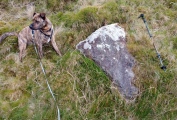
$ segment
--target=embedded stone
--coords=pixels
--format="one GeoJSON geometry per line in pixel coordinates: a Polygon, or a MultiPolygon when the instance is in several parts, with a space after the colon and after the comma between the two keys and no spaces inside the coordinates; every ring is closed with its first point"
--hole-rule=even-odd
{"type": "Polygon", "coordinates": [[[100,28],[87,37],[87,39],[82,41],[77,44],[76,49],[78,49],[81,53],[90,58],[108,74],[113,83],[117,86],[119,91],[120,91],[121,95],[127,99],[133,99],[137,96],[138,92],[138,90],[134,84],[133,85],[134,75],[132,69],[135,63],[135,59],[133,57],[128,51],[126,47],[126,44],[125,33],[124,29],[120,27],[117,23],[113,24],[112,24],[104,26],[100,28]]]}

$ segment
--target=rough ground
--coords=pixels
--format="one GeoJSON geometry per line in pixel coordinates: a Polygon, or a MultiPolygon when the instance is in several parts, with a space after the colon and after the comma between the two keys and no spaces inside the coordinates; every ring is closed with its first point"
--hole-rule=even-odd
{"type": "MultiPolygon", "coordinates": [[[[23,28],[31,23],[31,16],[34,11],[39,12],[46,12],[48,17],[52,22],[56,30],[55,36],[58,46],[64,56],[59,57],[55,52],[50,45],[44,46],[44,56],[43,61],[51,87],[54,91],[61,114],[61,120],[82,120],[86,119],[93,120],[115,120],[120,119],[147,120],[151,119],[162,120],[172,120],[177,118],[177,109],[176,105],[177,101],[177,65],[176,61],[177,53],[177,22],[176,18],[177,14],[177,5],[176,0],[125,0],[59,0],[9,0],[0,0],[0,35],[5,32],[13,31],[18,32],[23,28]],[[139,95],[133,103],[127,103],[121,97],[117,89],[103,71],[92,61],[88,59],[78,52],[75,47],[80,41],[84,40],[92,33],[103,25],[114,23],[119,23],[120,26],[125,29],[126,33],[127,46],[128,50],[136,60],[136,65],[133,70],[136,80],[135,84],[140,91],[139,95]],[[160,65],[151,42],[148,35],[143,21],[137,17],[143,13],[147,21],[155,43],[162,57],[164,63],[167,67],[166,73],[160,69],[160,65]]],[[[48,119],[52,120],[56,119],[57,115],[56,107],[52,98],[48,90],[36,55],[33,46],[28,46],[23,63],[20,63],[18,57],[18,46],[16,37],[10,37],[0,44],[0,119],[8,119],[17,120],[21,119],[40,120],[48,119]]]]}

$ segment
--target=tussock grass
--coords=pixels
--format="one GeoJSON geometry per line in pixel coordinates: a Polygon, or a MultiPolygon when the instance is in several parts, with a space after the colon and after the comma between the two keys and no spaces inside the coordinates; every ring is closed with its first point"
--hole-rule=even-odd
{"type": "MultiPolygon", "coordinates": [[[[60,108],[61,114],[61,119],[66,120],[72,119],[75,120],[90,119],[95,120],[99,119],[106,120],[129,119],[137,120],[150,119],[164,120],[169,119],[176,119],[177,115],[177,106],[176,108],[177,96],[176,92],[177,66],[176,60],[177,54],[176,50],[177,48],[176,26],[177,4],[175,0],[151,0],[147,1],[135,0],[103,0],[99,1],[93,0],[63,0],[59,1],[55,0],[46,0],[42,1],[36,0],[24,0],[20,1],[16,0],[10,1],[6,0],[2,0],[0,6],[0,34],[9,31],[20,31],[23,27],[28,26],[31,22],[30,18],[34,11],[39,12],[46,12],[48,16],[54,25],[56,41],[63,55],[61,58],[56,54],[50,45],[44,46],[44,56],[43,61],[51,87],[57,99],[57,103],[60,108]],[[112,85],[110,80],[100,68],[91,60],[83,56],[75,50],[75,46],[79,41],[83,40],[89,35],[104,24],[110,24],[116,22],[125,29],[127,40],[127,47],[132,55],[136,58],[136,65],[134,69],[135,75],[135,84],[140,90],[139,95],[135,101],[129,103],[122,99],[116,87],[112,85]],[[167,72],[161,71],[159,62],[142,20],[137,17],[142,13],[144,13],[153,37],[154,42],[162,56],[164,64],[167,65],[167,72]]],[[[21,119],[30,119],[34,120],[53,119],[57,118],[56,106],[47,88],[42,71],[38,62],[33,46],[28,47],[23,63],[20,63],[18,57],[18,46],[16,37],[8,37],[0,46],[0,119],[10,119],[14,120],[21,119]]]]}

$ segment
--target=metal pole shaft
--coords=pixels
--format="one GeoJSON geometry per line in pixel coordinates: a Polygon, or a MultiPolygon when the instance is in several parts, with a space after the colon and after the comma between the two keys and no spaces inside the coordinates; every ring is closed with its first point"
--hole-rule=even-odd
{"type": "Polygon", "coordinates": [[[152,38],[152,36],[149,29],[146,21],[144,17],[144,14],[141,14],[139,17],[140,19],[141,17],[145,25],[151,40],[152,40],[154,48],[156,52],[156,53],[161,65],[161,70],[162,68],[165,72],[166,69],[166,66],[164,66],[162,61],[161,56],[156,47],[152,38]]]}

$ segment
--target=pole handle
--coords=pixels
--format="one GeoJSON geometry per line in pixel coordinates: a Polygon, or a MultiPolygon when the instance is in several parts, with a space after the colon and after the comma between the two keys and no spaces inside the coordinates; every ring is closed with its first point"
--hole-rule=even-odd
{"type": "Polygon", "coordinates": [[[141,15],[137,18],[142,18],[143,22],[146,23],[146,18],[145,20],[144,14],[139,14],[141,15]]]}
{"type": "Polygon", "coordinates": [[[137,18],[142,18],[143,21],[145,25],[147,30],[150,37],[151,39],[152,37],[152,36],[148,27],[146,20],[144,16],[144,14],[139,14],[141,15],[137,18]]]}

